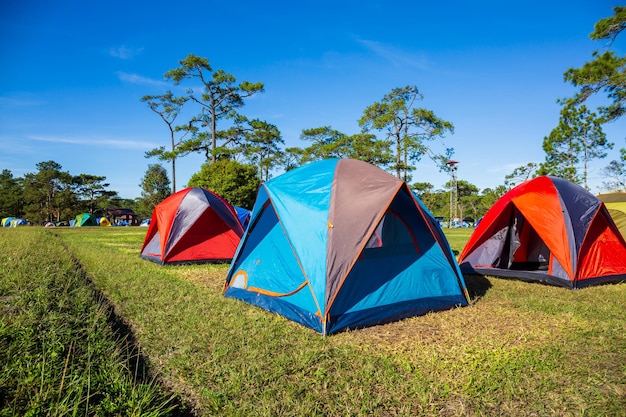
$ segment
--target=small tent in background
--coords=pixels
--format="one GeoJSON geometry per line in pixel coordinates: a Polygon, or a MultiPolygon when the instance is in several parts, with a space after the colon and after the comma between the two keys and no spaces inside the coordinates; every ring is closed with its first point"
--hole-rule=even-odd
{"type": "Polygon", "coordinates": [[[73,225],[74,227],[91,226],[97,226],[98,224],[97,220],[95,216],[89,213],[81,213],[75,217],[73,225]]]}
{"type": "Polygon", "coordinates": [[[142,220],[139,226],[144,227],[148,227],[150,225],[151,221],[151,219],[146,219],[142,220]]]}
{"type": "Polygon", "coordinates": [[[250,210],[241,207],[235,206],[234,207],[235,209],[239,220],[242,225],[244,229],[246,229],[249,223],[250,218],[251,214],[250,210]]]}
{"type": "Polygon", "coordinates": [[[459,258],[462,272],[540,282],[572,288],[578,288],[601,283],[626,280],[626,244],[602,202],[583,188],[562,178],[542,176],[522,183],[502,196],[485,215],[466,244],[459,258]]]}
{"type": "Polygon", "coordinates": [[[601,194],[597,196],[600,201],[604,202],[610,214],[625,240],[626,238],[626,192],[615,192],[613,193],[601,194]]]}
{"type": "Polygon", "coordinates": [[[105,217],[101,217],[96,219],[99,226],[105,227],[109,227],[112,226],[109,220],[105,217]]]}
{"type": "Polygon", "coordinates": [[[238,219],[235,209],[221,197],[210,191],[200,187],[194,187],[181,190],[171,195],[156,206],[141,250],[141,257],[162,264],[221,261],[230,261],[234,255],[243,234],[244,230],[238,219]]]}
{"type": "Polygon", "coordinates": [[[246,234],[230,267],[225,288],[225,296],[238,299],[279,314],[324,334],[398,320],[407,317],[469,304],[465,284],[448,243],[436,221],[403,181],[366,162],[348,159],[335,159],[316,162],[287,172],[264,183],[260,187],[246,234]]]}
{"type": "Polygon", "coordinates": [[[9,227],[14,227],[23,226],[28,224],[27,220],[20,218],[13,218],[10,220],[9,227]]]}
{"type": "Polygon", "coordinates": [[[6,218],[2,218],[1,222],[1,226],[4,227],[10,227],[11,225],[11,221],[15,218],[11,217],[4,217],[6,218]]]}

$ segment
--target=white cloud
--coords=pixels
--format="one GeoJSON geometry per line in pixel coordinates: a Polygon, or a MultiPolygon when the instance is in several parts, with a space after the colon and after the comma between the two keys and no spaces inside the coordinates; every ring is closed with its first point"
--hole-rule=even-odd
{"type": "Polygon", "coordinates": [[[116,48],[109,48],[109,55],[123,60],[128,60],[133,58],[142,52],[144,48],[129,48],[123,45],[116,48]]]}
{"type": "Polygon", "coordinates": [[[27,139],[38,141],[56,143],[62,143],[78,145],[95,146],[120,149],[151,149],[156,147],[157,145],[148,142],[131,140],[117,139],[87,138],[56,137],[48,136],[34,136],[32,135],[27,137],[27,139]]]}
{"type": "Polygon", "coordinates": [[[170,85],[163,80],[157,80],[145,77],[137,74],[118,71],[116,74],[121,81],[133,84],[139,84],[155,86],[166,86],[170,85]]]}
{"type": "Polygon", "coordinates": [[[0,106],[19,107],[23,107],[38,106],[44,103],[42,100],[27,94],[26,95],[6,96],[0,96],[0,106]]]}
{"type": "Polygon", "coordinates": [[[399,48],[376,41],[362,39],[356,38],[356,41],[363,46],[380,57],[390,62],[395,66],[400,67],[409,67],[424,70],[428,69],[430,67],[430,63],[427,57],[423,56],[418,56],[410,52],[405,51],[399,48]]]}

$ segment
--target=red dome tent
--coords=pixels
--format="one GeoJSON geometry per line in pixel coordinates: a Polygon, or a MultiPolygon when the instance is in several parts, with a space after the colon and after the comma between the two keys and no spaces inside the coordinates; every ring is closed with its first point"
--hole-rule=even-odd
{"type": "Polygon", "coordinates": [[[462,251],[459,260],[462,272],[540,282],[572,288],[578,288],[601,283],[626,280],[626,244],[603,203],[581,187],[561,178],[543,176],[522,183],[502,196],[484,216],[462,251]]]}
{"type": "Polygon", "coordinates": [[[170,196],[157,205],[153,212],[150,224],[141,251],[141,257],[162,264],[230,261],[233,257],[244,231],[234,208],[221,197],[210,191],[200,187],[194,187],[181,190],[170,196]]]}

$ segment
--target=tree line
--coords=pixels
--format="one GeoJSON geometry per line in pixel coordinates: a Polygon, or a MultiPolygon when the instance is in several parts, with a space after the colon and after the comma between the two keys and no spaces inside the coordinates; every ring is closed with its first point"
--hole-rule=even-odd
{"type": "MultiPolygon", "coordinates": [[[[185,186],[202,186],[215,191],[232,204],[252,208],[259,184],[282,171],[287,171],[310,162],[330,158],[355,158],[379,166],[407,182],[435,216],[449,217],[451,211],[477,220],[504,193],[521,182],[540,175],[558,176],[587,187],[589,161],[605,158],[614,145],[607,138],[601,127],[622,117],[625,113],[626,87],[623,81],[626,70],[626,57],[616,55],[610,47],[626,25],[626,6],[613,8],[614,15],[596,22],[590,39],[608,41],[604,51],[595,51],[591,60],[579,68],[565,70],[564,80],[579,89],[574,97],[557,99],[562,107],[558,124],[543,140],[544,162],[522,165],[505,177],[503,185],[482,190],[463,180],[445,183],[444,189],[436,189],[431,183],[411,182],[418,161],[428,157],[441,172],[449,172],[454,149],[445,147],[442,139],[454,132],[454,125],[420,104],[424,99],[417,86],[411,85],[396,88],[364,109],[358,122],[361,132],[349,134],[324,126],[303,129],[299,138],[307,145],[300,147],[287,147],[277,126],[260,119],[252,119],[241,113],[247,99],[264,91],[263,82],[238,81],[234,76],[221,69],[214,69],[208,59],[190,54],[163,77],[177,87],[190,85],[184,94],[177,96],[169,89],[161,95],[146,95],[140,99],[161,119],[168,135],[168,144],[145,152],[145,158],[156,158],[169,166],[169,172],[159,163],[150,165],[141,181],[142,196],[134,200],[121,200],[115,191],[107,190],[106,178],[84,174],[72,176],[53,160],[37,164],[38,172],[17,179],[5,169],[0,178],[0,215],[27,216],[32,221],[65,219],[81,210],[93,213],[106,207],[121,206],[132,208],[142,217],[148,217],[156,204],[177,190],[176,161],[192,153],[203,154],[206,160],[185,186]],[[586,106],[588,98],[604,95],[608,104],[593,111],[586,106]],[[435,153],[433,144],[439,140],[444,149],[435,153]],[[458,207],[452,208],[451,193],[457,196],[458,207]]],[[[626,149],[620,149],[621,157],[606,165],[604,188],[612,190],[626,189],[626,149]]]]}
{"type": "Polygon", "coordinates": [[[176,161],[192,152],[205,155],[205,165],[211,165],[223,160],[240,162],[254,167],[259,181],[265,181],[275,172],[286,171],[313,161],[330,158],[353,158],[362,160],[392,171],[400,178],[409,181],[418,161],[427,154],[442,169],[446,169],[446,162],[453,149],[447,149],[444,156],[434,153],[429,145],[432,141],[454,131],[452,123],[437,116],[433,111],[418,105],[424,98],[416,86],[407,86],[393,89],[380,100],[367,107],[358,122],[362,130],[355,134],[346,134],[326,125],[303,129],[300,138],[308,146],[283,148],[284,141],[278,127],[261,119],[251,119],[240,113],[246,99],[265,90],[263,83],[243,81],[238,84],[235,77],[221,69],[214,70],[207,59],[191,54],[179,62],[180,66],[165,73],[163,77],[177,85],[187,82],[193,85],[202,85],[201,89],[189,87],[185,95],[175,96],[170,89],[161,95],[144,96],[141,100],[165,123],[169,137],[169,145],[156,148],[146,153],[146,157],[155,157],[171,165],[172,192],[176,192],[176,161]],[[193,114],[188,120],[178,121],[184,109],[193,114]],[[383,133],[379,137],[374,132],[383,133]]]}
{"type": "Polygon", "coordinates": [[[87,212],[100,216],[104,215],[107,207],[119,207],[134,206],[136,201],[121,199],[116,192],[108,189],[109,184],[105,182],[106,177],[87,174],[73,175],[63,170],[61,165],[54,161],[46,161],[36,164],[37,171],[33,173],[28,173],[22,177],[14,177],[10,170],[4,169],[0,174],[0,217],[19,217],[27,219],[34,224],[41,224],[45,222],[58,222],[72,220],[77,214],[87,212]]]}

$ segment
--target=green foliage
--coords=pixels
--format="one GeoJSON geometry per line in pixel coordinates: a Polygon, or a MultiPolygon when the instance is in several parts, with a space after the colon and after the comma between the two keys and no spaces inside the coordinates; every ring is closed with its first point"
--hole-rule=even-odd
{"type": "Polygon", "coordinates": [[[106,203],[112,198],[116,196],[116,192],[109,191],[106,189],[110,184],[102,182],[106,180],[106,176],[97,176],[86,174],[81,174],[73,178],[73,183],[74,193],[83,201],[87,208],[87,212],[94,214],[100,215],[104,214],[103,210],[97,210],[106,208],[106,203]]]}
{"type": "Polygon", "coordinates": [[[244,157],[258,168],[259,176],[260,180],[268,180],[270,176],[270,172],[279,164],[282,159],[283,154],[278,145],[285,144],[280,132],[276,126],[260,120],[256,119],[248,122],[248,127],[244,133],[245,141],[242,146],[244,157]]]}
{"type": "Polygon", "coordinates": [[[509,189],[504,185],[500,185],[493,189],[489,188],[484,189],[481,193],[482,201],[481,200],[482,207],[481,214],[476,218],[482,217],[495,202],[506,193],[509,189]]]}
{"type": "Polygon", "coordinates": [[[155,148],[145,153],[146,158],[155,156],[164,161],[171,161],[172,173],[172,188],[175,193],[176,189],[176,174],[175,163],[177,158],[180,153],[180,148],[183,143],[184,137],[189,133],[194,133],[194,130],[189,130],[187,126],[176,126],[175,122],[183,108],[185,103],[190,99],[187,97],[175,97],[170,90],[164,94],[155,96],[148,95],[141,98],[141,101],[147,103],[150,109],[158,115],[164,122],[167,125],[170,136],[171,147],[167,152],[164,147],[155,148]],[[181,131],[184,132],[181,136],[177,138],[176,133],[181,131]]]}
{"type": "MultiPolygon", "coordinates": [[[[457,180],[457,190],[458,200],[457,215],[462,218],[470,217],[476,220],[483,216],[491,207],[507,190],[503,185],[499,186],[494,189],[487,188],[480,192],[476,186],[464,180],[457,180]]],[[[411,188],[429,210],[434,217],[443,217],[447,222],[450,217],[450,189],[452,185],[449,181],[444,185],[449,191],[439,190],[435,190],[431,183],[413,183],[411,188]]]]}
{"type": "Polygon", "coordinates": [[[305,164],[314,161],[332,158],[341,158],[346,157],[347,149],[346,145],[348,141],[346,134],[333,129],[329,126],[314,128],[304,129],[301,134],[300,139],[304,140],[312,144],[303,149],[302,155],[300,163],[305,164]]]}
{"type": "Polygon", "coordinates": [[[309,129],[304,129],[301,134],[300,138],[311,144],[305,148],[300,150],[297,154],[297,164],[302,165],[314,161],[332,158],[348,158],[361,160],[375,165],[383,167],[390,164],[393,160],[393,156],[389,150],[390,143],[386,140],[378,140],[374,134],[361,133],[349,136],[328,126],[309,129]]]}
{"type": "Polygon", "coordinates": [[[396,173],[397,177],[406,181],[410,181],[410,174],[416,167],[410,164],[418,161],[425,155],[440,163],[442,159],[433,152],[427,143],[439,137],[443,137],[448,133],[452,133],[454,129],[452,123],[444,120],[435,115],[433,111],[423,108],[414,108],[414,103],[423,99],[422,95],[415,86],[407,86],[402,88],[395,88],[380,101],[366,107],[358,124],[365,129],[383,130],[386,134],[386,140],[396,148],[392,150],[395,160],[391,167],[396,173]]]}
{"type": "Polygon", "coordinates": [[[302,165],[303,158],[305,157],[304,149],[297,147],[289,147],[284,150],[282,160],[282,168],[286,171],[296,168],[302,165]]]}
{"type": "Polygon", "coordinates": [[[192,176],[188,184],[189,187],[197,186],[206,188],[214,192],[222,197],[232,205],[251,209],[254,204],[260,182],[258,177],[258,173],[256,167],[252,165],[244,164],[234,161],[224,159],[211,163],[204,163],[200,171],[192,176]]]}
{"type": "MultiPolygon", "coordinates": [[[[478,195],[478,187],[464,180],[457,180],[455,185],[449,181],[444,186],[450,191],[454,185],[456,188],[458,199],[457,203],[458,203],[457,213],[460,218],[471,217],[475,219],[481,216],[484,214],[482,201],[482,197],[478,195]]],[[[447,206],[443,206],[445,209],[442,214],[449,219],[450,215],[450,194],[448,191],[445,195],[447,202],[447,206]]]]}
{"type": "MultiPolygon", "coordinates": [[[[457,192],[459,197],[465,197],[475,195],[478,193],[479,189],[475,185],[468,182],[460,179],[456,181],[457,192]]],[[[449,189],[454,185],[449,181],[445,183],[445,188],[449,189]]]]}
{"type": "MultiPolygon", "coordinates": [[[[609,105],[600,107],[599,111],[602,117],[608,121],[622,117],[626,111],[626,56],[616,56],[613,51],[607,51],[603,53],[596,51],[592,54],[593,59],[585,64],[580,68],[569,68],[564,75],[564,79],[580,89],[573,99],[578,105],[593,95],[603,92],[611,103],[609,105]]],[[[622,31],[626,25],[626,7],[617,5],[614,9],[614,16],[602,19],[595,24],[594,30],[589,37],[594,40],[608,39],[612,42],[622,31]]]]}
{"type": "Polygon", "coordinates": [[[433,216],[440,217],[449,217],[449,192],[445,192],[440,190],[435,190],[432,184],[425,182],[419,182],[412,184],[411,189],[419,198],[422,202],[429,210],[433,216]]]}
{"type": "Polygon", "coordinates": [[[602,129],[602,121],[595,113],[591,112],[583,105],[577,106],[570,100],[566,100],[561,111],[559,125],[551,131],[550,135],[544,138],[543,147],[546,154],[546,161],[539,166],[538,173],[542,175],[550,175],[559,176],[573,182],[582,182],[587,189],[587,167],[590,160],[607,157],[606,150],[612,148],[613,144],[607,141],[606,136],[602,129]],[[582,175],[579,175],[578,163],[582,163],[582,175]]]}
{"type": "Polygon", "coordinates": [[[609,190],[620,191],[618,190],[625,191],[626,189],[626,149],[622,148],[620,151],[621,155],[620,160],[612,160],[606,168],[605,166],[604,173],[608,179],[602,183],[604,187],[609,190]]]}
{"type": "Polygon", "coordinates": [[[348,136],[349,151],[347,155],[348,158],[358,159],[383,168],[391,164],[393,160],[393,155],[390,150],[390,143],[386,140],[379,140],[374,134],[361,133],[348,136]]]}
{"type": "Polygon", "coordinates": [[[626,27],[626,7],[622,6],[616,6],[614,9],[614,15],[610,17],[602,19],[595,24],[593,33],[590,34],[590,38],[594,40],[609,40],[613,42],[618,34],[622,32],[626,27]]]}
{"type": "Polygon", "coordinates": [[[25,216],[33,223],[41,223],[47,221],[58,221],[61,217],[60,211],[62,207],[67,205],[69,200],[71,205],[72,194],[70,188],[72,184],[72,176],[67,172],[61,170],[63,166],[53,161],[47,161],[36,164],[38,171],[34,173],[25,174],[23,196],[25,204],[25,216]]]}
{"type": "Polygon", "coordinates": [[[141,203],[140,205],[141,209],[138,214],[145,218],[149,218],[154,209],[154,207],[171,194],[170,187],[170,181],[167,175],[167,172],[164,167],[159,164],[150,164],[140,184],[142,189],[141,203]]]}
{"type": "Polygon", "coordinates": [[[24,215],[24,211],[22,193],[22,180],[15,178],[10,170],[4,169],[0,174],[0,218],[9,217],[20,217],[24,215]]]}
{"type": "MultiPolygon", "coordinates": [[[[464,180],[457,180],[458,210],[459,216],[463,218],[468,217],[475,219],[482,217],[498,198],[503,195],[506,190],[504,186],[499,186],[496,190],[486,189],[479,193],[479,189],[474,185],[464,180]]],[[[411,188],[429,210],[436,217],[443,217],[447,220],[450,216],[450,191],[436,190],[431,183],[418,183],[413,184],[411,188]]],[[[448,181],[444,186],[449,190],[453,184],[448,181]]]]}
{"type": "Polygon", "coordinates": [[[479,194],[463,195],[463,196],[459,194],[459,205],[461,209],[459,213],[459,218],[463,219],[467,217],[472,218],[474,221],[481,217],[486,211],[483,203],[483,199],[479,194]]]}
{"type": "Polygon", "coordinates": [[[63,171],[61,165],[54,161],[46,161],[36,164],[38,171],[34,173],[28,173],[22,178],[14,179],[10,171],[4,170],[0,178],[0,215],[6,210],[8,215],[24,217],[34,224],[41,224],[47,221],[56,222],[73,218],[77,213],[88,212],[97,215],[104,215],[104,209],[113,206],[112,202],[119,200],[117,192],[108,190],[109,184],[105,183],[106,177],[87,174],[72,176],[69,172],[63,171]]]}
{"type": "Polygon", "coordinates": [[[532,162],[519,167],[515,168],[512,173],[505,176],[504,186],[508,189],[511,189],[516,186],[534,177],[534,174],[538,168],[538,164],[532,162]]]}
{"type": "Polygon", "coordinates": [[[200,96],[190,89],[188,98],[199,105],[201,110],[187,125],[193,135],[188,144],[184,147],[185,151],[205,152],[209,156],[214,163],[219,155],[218,148],[225,147],[238,137],[218,131],[218,122],[227,119],[236,119],[238,115],[236,111],[244,105],[244,99],[259,92],[263,92],[263,84],[244,81],[237,85],[235,77],[221,69],[214,70],[207,59],[190,54],[184,59],[179,62],[180,66],[165,73],[165,77],[173,81],[176,86],[186,80],[202,84],[203,90],[200,96]],[[208,128],[208,132],[203,130],[208,128]]]}
{"type": "Polygon", "coordinates": [[[421,197],[423,195],[428,192],[432,192],[434,190],[434,186],[430,183],[426,182],[415,182],[411,187],[411,188],[417,195],[421,197]]]}

